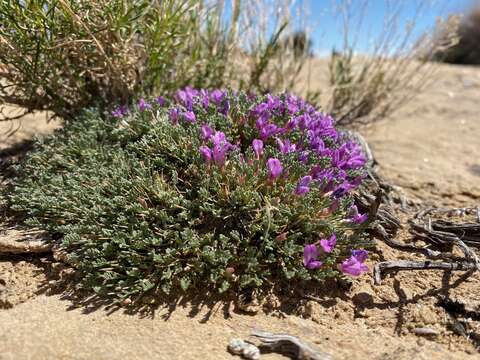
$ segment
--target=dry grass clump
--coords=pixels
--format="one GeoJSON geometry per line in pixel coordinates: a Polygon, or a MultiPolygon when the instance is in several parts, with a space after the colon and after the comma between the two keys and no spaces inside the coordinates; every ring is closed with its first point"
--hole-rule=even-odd
{"type": "Polygon", "coordinates": [[[379,34],[372,37],[372,45],[368,55],[356,54],[357,35],[365,25],[364,19],[371,2],[367,0],[361,1],[342,0],[338,2],[338,11],[341,15],[343,25],[344,43],[340,50],[333,50],[329,62],[329,79],[331,88],[324,102],[328,111],[334,115],[341,126],[354,127],[381,119],[404,104],[424,88],[432,74],[431,58],[434,53],[451,47],[455,42],[456,23],[452,19],[443,23],[444,35],[442,41],[437,41],[434,34],[425,33],[418,38],[414,36],[418,18],[425,11],[430,9],[427,1],[418,2],[416,12],[417,16],[403,27],[398,23],[400,14],[404,9],[401,2],[387,1],[389,10],[385,15],[383,29],[379,34]]]}
{"type": "MultiPolygon", "coordinates": [[[[356,37],[362,27],[367,26],[369,0],[339,0],[335,12],[342,19],[344,43],[340,50],[332,51],[329,63],[329,86],[320,93],[311,92],[299,85],[299,75],[311,53],[306,2],[291,0],[244,1],[234,0],[125,1],[121,0],[31,0],[27,2],[17,0],[0,3],[0,78],[0,102],[20,105],[28,111],[47,110],[62,118],[74,118],[81,109],[94,106],[104,108],[116,103],[131,103],[135,98],[157,94],[171,94],[177,89],[188,85],[198,88],[232,88],[263,93],[295,90],[337,118],[339,125],[353,127],[380,119],[419,92],[429,76],[431,55],[449,47],[451,30],[445,30],[443,41],[433,41],[432,35],[414,39],[415,19],[403,29],[397,24],[403,3],[390,0],[382,32],[372,38],[372,47],[367,56],[358,56],[356,37]]],[[[428,0],[419,2],[418,11],[428,9],[428,0]]]]}
{"type": "Polygon", "coordinates": [[[186,85],[209,88],[231,86],[264,92],[288,89],[302,64],[301,56],[293,50],[293,41],[279,40],[292,38],[294,22],[289,11],[292,7],[293,0],[274,0],[268,4],[237,0],[227,3],[222,0],[138,1],[108,0],[32,0],[27,2],[17,1],[0,2],[0,77],[4,79],[0,84],[0,102],[23,106],[27,112],[35,110],[51,110],[56,117],[73,118],[82,108],[94,106],[105,107],[115,103],[126,103],[139,96],[157,93],[170,93],[186,85]],[[247,68],[236,66],[239,57],[249,57],[247,68]]]}
{"type": "MultiPolygon", "coordinates": [[[[436,60],[454,64],[465,64],[480,65],[480,5],[471,9],[467,15],[460,19],[458,15],[452,15],[452,18],[457,18],[459,22],[458,29],[456,33],[458,40],[454,46],[436,52],[434,58],[436,60]]],[[[438,34],[438,39],[443,42],[448,35],[448,32],[443,27],[438,34]]]]}

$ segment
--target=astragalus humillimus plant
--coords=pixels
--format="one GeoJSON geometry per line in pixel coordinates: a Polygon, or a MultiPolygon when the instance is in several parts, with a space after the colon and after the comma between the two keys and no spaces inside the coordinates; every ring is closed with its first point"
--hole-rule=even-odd
{"type": "Polygon", "coordinates": [[[90,109],[52,136],[38,143],[36,148],[19,167],[16,187],[10,198],[12,208],[23,213],[29,225],[43,228],[54,234],[83,278],[83,284],[100,294],[120,300],[134,297],[147,291],[168,293],[173,289],[208,288],[241,290],[272,286],[294,281],[314,281],[347,275],[358,276],[368,270],[365,264],[368,243],[357,230],[368,222],[368,217],[356,208],[352,195],[365,176],[365,158],[359,146],[335,128],[333,119],[298,97],[288,94],[262,96],[228,90],[200,90],[186,88],[176,92],[173,98],[140,99],[134,107],[118,106],[109,114],[90,109]]]}

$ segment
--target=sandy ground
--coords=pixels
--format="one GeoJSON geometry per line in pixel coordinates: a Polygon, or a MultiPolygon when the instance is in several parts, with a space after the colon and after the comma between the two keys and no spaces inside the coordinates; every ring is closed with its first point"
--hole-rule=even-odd
{"type": "MultiPolygon", "coordinates": [[[[112,313],[102,308],[81,306],[67,296],[58,294],[58,277],[69,269],[47,257],[0,257],[0,359],[233,359],[226,349],[227,342],[234,337],[245,338],[253,328],[296,335],[338,359],[480,359],[473,342],[451,331],[449,315],[436,304],[436,298],[431,296],[432,290],[441,289],[441,293],[473,303],[480,304],[480,275],[476,275],[457,287],[447,287],[457,278],[439,272],[421,273],[405,272],[389,277],[379,286],[374,286],[370,275],[355,281],[352,290],[344,295],[334,287],[325,287],[317,290],[319,300],[295,299],[295,306],[274,299],[255,315],[238,314],[230,303],[216,302],[205,296],[194,300],[168,302],[152,314],[127,314],[122,310],[112,313]],[[413,335],[412,328],[426,327],[437,330],[439,335],[427,338],[413,335]]],[[[480,203],[480,68],[440,66],[436,79],[429,89],[390,118],[364,130],[387,179],[403,188],[409,197],[437,205],[474,205],[480,203]]],[[[0,148],[5,148],[30,137],[34,133],[49,132],[56,124],[27,119],[14,137],[4,140],[0,148]]],[[[410,259],[418,256],[400,252],[379,243],[379,253],[373,255],[370,264],[383,259],[410,259]]],[[[271,354],[261,357],[267,359],[281,359],[280,355],[271,354]]],[[[2,229],[0,236],[9,236],[10,229],[2,229]]],[[[480,334],[480,325],[473,320],[472,325],[480,334]]],[[[399,237],[408,241],[408,235],[404,231],[399,237]]]]}

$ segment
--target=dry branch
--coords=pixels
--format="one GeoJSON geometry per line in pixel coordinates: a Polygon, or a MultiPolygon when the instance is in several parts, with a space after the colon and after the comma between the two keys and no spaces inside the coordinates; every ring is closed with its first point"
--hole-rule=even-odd
{"type": "Polygon", "coordinates": [[[463,270],[472,273],[475,271],[480,271],[480,261],[477,254],[467,245],[480,246],[480,223],[456,223],[439,219],[431,219],[435,215],[441,215],[450,217],[457,216],[475,215],[477,222],[480,217],[480,209],[477,207],[467,208],[443,209],[431,208],[420,211],[409,221],[410,225],[410,232],[414,235],[437,246],[446,247],[450,248],[455,245],[463,252],[464,258],[459,259],[454,257],[451,252],[439,251],[434,250],[424,247],[419,247],[412,245],[404,244],[391,238],[387,232],[383,228],[382,238],[387,244],[395,248],[406,250],[419,251],[429,258],[445,260],[443,262],[421,261],[387,261],[376,264],[374,268],[374,279],[376,284],[380,284],[382,279],[382,275],[388,272],[410,270],[439,270],[456,271],[463,270]]]}
{"type": "Polygon", "coordinates": [[[475,247],[480,247],[480,207],[471,207],[469,208],[431,208],[418,212],[410,221],[410,232],[414,235],[436,245],[451,245],[459,241],[463,241],[467,245],[475,247]],[[451,221],[435,218],[433,216],[443,216],[450,217],[455,216],[464,217],[468,215],[475,216],[475,222],[470,221],[466,222],[458,223],[451,221]]]}
{"type": "Polygon", "coordinates": [[[381,284],[382,276],[386,272],[410,270],[436,270],[459,271],[477,270],[476,264],[467,262],[450,262],[414,261],[387,261],[378,263],[374,267],[374,280],[377,285],[381,284]]]}
{"type": "Polygon", "coordinates": [[[312,360],[328,360],[332,359],[331,355],[321,352],[293,336],[284,334],[275,334],[258,330],[253,330],[251,335],[259,339],[263,343],[262,347],[265,347],[272,351],[280,353],[289,356],[293,359],[312,360]]]}

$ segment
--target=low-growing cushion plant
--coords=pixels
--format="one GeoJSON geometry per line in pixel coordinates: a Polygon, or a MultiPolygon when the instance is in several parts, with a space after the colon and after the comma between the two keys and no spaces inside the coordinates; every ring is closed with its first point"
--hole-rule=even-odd
{"type": "Polygon", "coordinates": [[[296,281],[320,280],[345,274],[357,276],[366,271],[366,241],[358,230],[368,222],[367,215],[358,213],[351,192],[360,185],[365,175],[365,158],[359,146],[335,128],[333,119],[299,98],[289,94],[260,96],[228,90],[198,90],[187,88],[177,92],[174,98],[141,99],[134,108],[118,107],[110,115],[89,109],[50,138],[39,141],[36,148],[19,167],[16,186],[10,198],[12,208],[26,215],[26,224],[50,231],[69,255],[69,260],[82,274],[84,285],[102,295],[119,299],[131,298],[149,291],[169,293],[172,289],[215,288],[220,291],[250,289],[296,281]]]}

